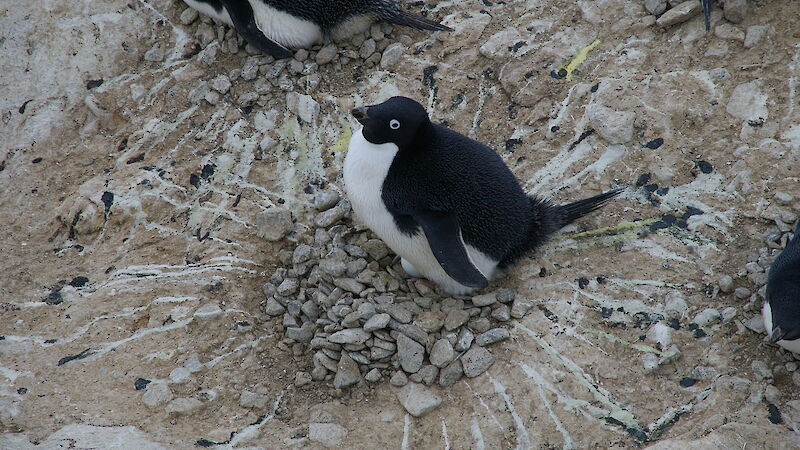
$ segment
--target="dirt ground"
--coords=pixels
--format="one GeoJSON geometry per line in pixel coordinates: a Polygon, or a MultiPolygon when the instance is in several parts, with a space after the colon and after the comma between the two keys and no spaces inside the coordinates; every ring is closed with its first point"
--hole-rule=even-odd
{"type": "Polygon", "coordinates": [[[0,225],[0,448],[187,448],[223,441],[218,447],[317,448],[326,443],[310,438],[309,424],[334,423],[347,431],[330,445],[346,448],[747,448],[797,448],[800,444],[800,372],[793,356],[775,348],[748,327],[760,313],[759,281],[745,264],[768,260],[778,250],[766,242],[787,229],[800,213],[800,2],[749,0],[743,23],[732,25],[714,7],[711,33],[704,32],[701,15],[664,30],[638,1],[427,1],[426,12],[456,30],[433,35],[394,27],[378,44],[378,58],[358,56],[359,44],[340,42],[339,60],[315,67],[313,49],[299,73],[248,53],[225,28],[198,20],[183,25],[184,3],[164,0],[50,1],[26,5],[0,0],[0,225]],[[354,121],[347,114],[354,105],[376,103],[398,93],[427,105],[433,119],[495,147],[528,191],[566,203],[617,186],[630,187],[621,198],[570,228],[489,288],[509,287],[537,302],[530,315],[510,325],[512,338],[492,348],[497,360],[486,374],[437,391],[443,405],[419,419],[406,414],[387,379],[339,391],[326,381],[296,387],[295,372],[312,368],[311,354],[296,355],[279,347],[283,328],[264,313],[262,286],[280,263],[278,254],[313,234],[311,198],[320,187],[342,190],[341,165],[354,121]],[[291,209],[295,226],[285,239],[273,243],[261,237],[257,214],[280,205],[291,209]],[[166,382],[173,398],[193,399],[186,411],[145,405],[141,380],[166,382]],[[381,50],[393,42],[410,42],[401,60],[387,68],[378,63],[381,50]],[[669,324],[671,345],[659,345],[646,335],[658,323],[669,324]],[[693,324],[699,312],[731,308],[729,315],[699,327],[693,324]],[[266,395],[267,403],[243,408],[239,397],[244,390],[266,395]],[[577,70],[559,72],[596,39],[577,70]],[[718,281],[730,275],[740,296],[720,291],[718,281]],[[223,74],[232,82],[231,90],[214,91],[211,81],[223,74]],[[262,68],[254,78],[245,75],[255,64],[262,68]]]}

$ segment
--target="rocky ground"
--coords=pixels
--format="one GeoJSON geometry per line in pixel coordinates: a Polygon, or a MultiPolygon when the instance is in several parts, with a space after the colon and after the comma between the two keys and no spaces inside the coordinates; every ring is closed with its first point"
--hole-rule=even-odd
{"type": "Polygon", "coordinates": [[[706,34],[697,1],[451,1],[410,3],[456,30],[432,35],[382,24],[279,61],[255,53],[230,30],[170,0],[52,1],[19,6],[1,1],[0,150],[2,282],[0,286],[0,448],[378,447],[422,448],[791,447],[800,445],[800,361],[765,342],[759,314],[769,263],[785,244],[800,212],[800,35],[798,2],[728,1],[712,10],[712,30],[706,34]],[[426,104],[433,118],[496,148],[530,193],[568,202],[617,186],[629,187],[621,198],[571,227],[478,296],[449,298],[419,280],[407,279],[385,246],[359,225],[342,193],[341,165],[354,122],[347,113],[353,106],[378,102],[398,93],[426,104]]]}

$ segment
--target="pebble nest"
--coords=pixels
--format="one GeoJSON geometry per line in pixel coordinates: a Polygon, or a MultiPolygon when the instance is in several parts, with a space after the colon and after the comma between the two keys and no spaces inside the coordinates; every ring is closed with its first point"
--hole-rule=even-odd
{"type": "MultiPolygon", "coordinates": [[[[495,357],[487,347],[510,337],[508,326],[511,318],[523,318],[535,303],[510,289],[503,288],[471,297],[445,295],[426,280],[409,278],[388,248],[368,230],[353,225],[349,219],[351,210],[347,200],[341,200],[338,193],[328,190],[317,193],[313,201],[317,210],[313,239],[278,254],[285,267],[279,267],[263,286],[265,312],[280,321],[284,332],[280,347],[313,360],[312,373],[297,372],[296,385],[304,385],[312,381],[331,382],[336,389],[349,387],[364,380],[375,384],[388,377],[393,386],[404,386],[409,380],[427,385],[451,386],[464,376],[471,378],[482,374],[494,363],[495,357]]],[[[285,222],[287,216],[279,210],[265,213],[285,222]]]]}

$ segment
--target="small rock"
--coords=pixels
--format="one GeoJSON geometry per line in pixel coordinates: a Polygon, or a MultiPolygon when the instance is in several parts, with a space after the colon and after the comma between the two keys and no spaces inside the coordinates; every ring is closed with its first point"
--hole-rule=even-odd
{"type": "Polygon", "coordinates": [[[496,320],[501,322],[505,322],[509,321],[511,317],[510,315],[510,311],[507,305],[499,305],[499,307],[494,308],[491,313],[490,317],[496,320]]]}
{"type": "Polygon", "coordinates": [[[342,290],[356,294],[358,294],[364,290],[365,286],[361,283],[352,278],[335,278],[334,281],[334,285],[342,289],[342,290]]]}
{"type": "Polygon", "coordinates": [[[447,331],[452,331],[458,328],[464,324],[469,320],[470,316],[468,312],[464,310],[457,309],[453,309],[448,312],[444,322],[444,326],[447,331]]]}
{"type": "Polygon", "coordinates": [[[308,384],[312,382],[312,377],[309,373],[302,371],[296,373],[295,378],[295,386],[300,387],[301,387],[308,384]]]}
{"type": "Polygon", "coordinates": [[[725,307],[721,312],[722,321],[725,323],[729,323],[730,322],[734,319],[737,314],[737,309],[734,307],[725,307]]]}
{"type": "Polygon", "coordinates": [[[384,69],[388,69],[396,65],[399,61],[405,52],[406,48],[403,44],[399,43],[393,43],[387,46],[382,55],[380,62],[380,67],[384,69]]]}
{"type": "Polygon", "coordinates": [[[186,380],[190,376],[191,372],[187,369],[183,367],[177,367],[171,371],[169,376],[170,380],[174,383],[180,383],[186,380]]]}
{"type": "Polygon", "coordinates": [[[515,301],[516,297],[516,292],[514,289],[506,288],[500,288],[495,294],[497,301],[501,303],[509,303],[515,301]]]}
{"type": "Polygon", "coordinates": [[[343,352],[338,364],[335,378],[333,383],[335,388],[340,389],[350,386],[359,382],[362,377],[358,365],[348,354],[343,352]]]}
{"type": "Polygon", "coordinates": [[[337,205],[341,198],[338,192],[331,190],[324,190],[316,193],[313,200],[314,208],[320,211],[325,211],[337,205]]]}
{"type": "Polygon", "coordinates": [[[413,318],[413,314],[401,305],[397,304],[380,304],[376,306],[376,311],[381,313],[385,313],[389,314],[392,318],[399,322],[403,324],[407,324],[411,322],[413,318]]]}
{"type": "Polygon", "coordinates": [[[760,80],[757,79],[750,82],[741,84],[735,87],[730,96],[726,109],[728,114],[745,121],[767,120],[768,116],[768,111],[767,106],[768,96],[760,91],[760,80]]]}
{"type": "Polygon", "coordinates": [[[277,292],[280,296],[285,297],[291,296],[292,294],[296,293],[299,287],[299,281],[294,278],[286,278],[277,288],[277,292]]]}
{"type": "Polygon", "coordinates": [[[481,307],[490,305],[496,302],[496,297],[494,293],[490,293],[488,294],[483,294],[478,296],[472,297],[472,303],[477,307],[481,307]]]}
{"type": "Polygon", "coordinates": [[[641,357],[641,359],[643,366],[646,371],[653,371],[659,367],[659,358],[655,354],[651,353],[644,353],[641,357]]]}
{"type": "Polygon", "coordinates": [[[389,249],[381,240],[377,239],[370,239],[360,246],[367,252],[372,259],[378,261],[385,257],[389,254],[389,249]]]}
{"type": "Polygon", "coordinates": [[[420,417],[438,407],[442,401],[440,397],[432,390],[421,384],[415,383],[410,383],[397,391],[397,397],[399,401],[409,414],[415,417],[420,417]]]}
{"type": "Polygon", "coordinates": [[[597,104],[593,104],[588,107],[586,112],[590,127],[594,129],[604,140],[611,144],[624,144],[630,141],[633,137],[633,128],[636,115],[634,111],[619,111],[597,104]]]}
{"type": "Polygon", "coordinates": [[[728,275],[723,275],[718,281],[718,285],[721,292],[725,293],[729,293],[733,292],[734,286],[733,284],[734,282],[732,277],[728,275]]]}
{"type": "Polygon", "coordinates": [[[326,447],[334,447],[338,446],[348,433],[347,429],[339,425],[332,423],[310,423],[308,435],[309,440],[316,442],[326,447]]]}
{"type": "Polygon", "coordinates": [[[725,19],[731,22],[736,24],[740,23],[744,20],[746,13],[747,8],[747,4],[746,0],[725,0],[723,12],[725,19]]]}
{"type": "Polygon", "coordinates": [[[672,291],[666,295],[665,310],[667,317],[675,319],[679,319],[683,317],[688,307],[688,305],[685,299],[681,293],[677,291],[672,291]]]}
{"type": "Polygon", "coordinates": [[[524,317],[530,310],[533,306],[533,302],[529,299],[521,297],[514,300],[511,310],[510,314],[512,318],[520,319],[524,317]]]}
{"type": "Polygon", "coordinates": [[[751,367],[755,376],[760,380],[764,380],[773,378],[773,374],[771,370],[767,364],[763,361],[759,360],[752,360],[751,367]]]}
{"type": "Polygon", "coordinates": [[[390,384],[397,387],[400,387],[404,386],[408,383],[408,379],[406,375],[402,370],[398,370],[390,379],[390,384]]]}
{"type": "Polygon", "coordinates": [[[766,34],[768,30],[768,26],[762,25],[755,25],[747,27],[746,31],[746,35],[744,43],[744,47],[751,48],[757,45],[766,34]]]}
{"type": "Polygon", "coordinates": [[[308,344],[312,340],[314,333],[314,325],[311,323],[307,323],[300,327],[290,327],[286,328],[285,334],[287,338],[291,339],[299,343],[308,344]]]}
{"type": "Polygon", "coordinates": [[[445,318],[445,314],[440,311],[422,311],[415,319],[414,323],[426,332],[431,333],[439,331],[444,324],[445,318]]]}
{"type": "Polygon", "coordinates": [[[475,340],[476,344],[482,347],[508,338],[510,335],[509,331],[505,328],[495,328],[487,331],[477,336],[475,340]]]}
{"type": "Polygon", "coordinates": [[[199,15],[198,11],[193,8],[189,7],[184,10],[181,14],[179,19],[182,25],[189,25],[195,21],[199,15]]]}
{"type": "Polygon", "coordinates": [[[223,315],[222,309],[215,303],[209,303],[197,309],[194,314],[195,317],[201,320],[209,320],[223,315]]]}
{"type": "Polygon", "coordinates": [[[176,414],[178,415],[188,413],[196,410],[203,406],[202,402],[194,398],[178,398],[173,400],[167,405],[166,410],[167,414],[176,414]]]}
{"type": "Polygon", "coordinates": [[[488,318],[484,317],[479,317],[469,321],[468,325],[467,325],[470,329],[472,331],[479,334],[487,331],[491,328],[492,324],[488,318]]]}
{"type": "Polygon", "coordinates": [[[745,40],[745,32],[736,26],[729,23],[721,23],[715,27],[715,35],[721,39],[730,40],[735,40],[743,43],[745,40]]]}
{"type": "Polygon", "coordinates": [[[231,88],[231,83],[229,78],[226,75],[222,74],[214,78],[209,82],[209,86],[216,91],[222,94],[226,94],[231,88]]]}
{"type": "Polygon", "coordinates": [[[279,316],[285,313],[285,309],[278,301],[273,298],[268,298],[265,308],[265,312],[269,315],[273,317],[279,316]]]}
{"type": "Polygon", "coordinates": [[[142,397],[142,401],[150,408],[153,408],[169,401],[174,397],[171,390],[167,384],[163,382],[153,382],[148,384],[145,392],[142,397]]]}
{"type": "Polygon", "coordinates": [[[702,311],[695,316],[693,322],[700,326],[705,326],[715,321],[719,320],[721,316],[718,310],[711,308],[707,308],[702,311]]]}
{"type": "Polygon", "coordinates": [[[462,328],[457,339],[455,346],[455,350],[459,352],[463,352],[469,349],[474,339],[474,334],[470,330],[466,328],[462,328]]]}
{"type": "Polygon", "coordinates": [[[268,398],[266,395],[257,393],[247,390],[243,390],[240,395],[239,405],[244,408],[252,408],[263,409],[267,406],[268,398]]]}
{"type": "Polygon", "coordinates": [[[701,12],[701,7],[700,2],[694,1],[686,1],[670,9],[660,16],[656,22],[659,27],[667,27],[681,23],[682,23],[697,15],[701,12]]]}
{"type": "Polygon", "coordinates": [[[441,368],[447,365],[456,358],[455,352],[450,342],[446,339],[439,339],[433,346],[429,358],[432,365],[441,368]]]}
{"type": "Polygon", "coordinates": [[[374,383],[375,383],[381,380],[382,376],[380,371],[376,368],[374,368],[367,373],[364,378],[368,381],[374,383]]]}
{"type": "Polygon", "coordinates": [[[316,56],[316,61],[319,66],[330,63],[337,56],[338,50],[335,44],[331,43],[324,46],[319,51],[316,56]]]}
{"type": "Polygon", "coordinates": [[[465,353],[461,358],[464,373],[468,378],[473,378],[478,376],[487,370],[493,363],[495,359],[491,352],[480,346],[473,346],[470,350],[465,353]]]}
{"type": "Polygon", "coordinates": [[[666,0],[645,0],[644,6],[648,13],[656,16],[660,15],[666,11],[667,4],[666,0]]]}
{"type": "Polygon", "coordinates": [[[286,94],[286,105],[287,109],[298,117],[304,122],[309,123],[315,123],[320,111],[320,105],[311,96],[291,91],[286,94]]]}
{"type": "Polygon", "coordinates": [[[299,244],[295,249],[292,256],[292,264],[299,264],[303,263],[307,261],[311,258],[313,251],[312,247],[306,244],[299,244]]]}
{"type": "Polygon", "coordinates": [[[713,367],[709,366],[697,366],[693,368],[689,376],[692,378],[702,380],[707,380],[712,379],[717,377],[718,373],[717,369],[713,367]]]}
{"type": "Polygon", "coordinates": [[[745,327],[759,334],[763,334],[766,330],[764,324],[762,316],[759,314],[744,322],[745,327]]]}
{"type": "Polygon", "coordinates": [[[424,359],[425,351],[424,347],[420,344],[402,333],[397,336],[397,347],[400,364],[404,371],[411,373],[415,373],[419,371],[422,365],[424,359]]]}
{"type": "Polygon", "coordinates": [[[443,387],[448,387],[454,385],[464,374],[461,360],[455,360],[440,370],[439,379],[439,385],[443,387]]]}
{"type": "Polygon", "coordinates": [[[365,343],[370,337],[370,333],[361,328],[351,328],[339,331],[329,336],[328,341],[339,344],[353,344],[357,345],[365,343]]]}
{"type": "Polygon", "coordinates": [[[263,238],[269,241],[277,241],[283,238],[291,229],[293,225],[292,223],[291,214],[288,210],[281,208],[271,208],[256,215],[256,226],[258,235],[263,238]]]}
{"type": "Polygon", "coordinates": [[[373,315],[369,320],[367,320],[362,329],[367,332],[372,332],[381,329],[385,328],[388,324],[391,318],[392,317],[385,313],[383,313],[373,315]]]}
{"type": "Polygon", "coordinates": [[[744,287],[739,287],[734,290],[734,297],[740,300],[748,299],[752,294],[750,290],[744,287]]]}
{"type": "Polygon", "coordinates": [[[646,334],[646,338],[651,342],[655,343],[660,344],[662,349],[668,348],[671,343],[671,338],[672,330],[673,329],[661,322],[657,322],[650,327],[646,334]]]}

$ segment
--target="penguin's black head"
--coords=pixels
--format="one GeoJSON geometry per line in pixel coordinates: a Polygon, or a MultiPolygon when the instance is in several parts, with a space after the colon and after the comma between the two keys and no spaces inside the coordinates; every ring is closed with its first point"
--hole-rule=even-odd
{"type": "Polygon", "coordinates": [[[376,105],[356,108],[352,110],[352,114],[363,126],[363,135],[366,140],[374,144],[394,143],[400,148],[405,148],[412,142],[419,131],[430,124],[429,118],[423,106],[412,99],[398,96],[376,105]]]}

